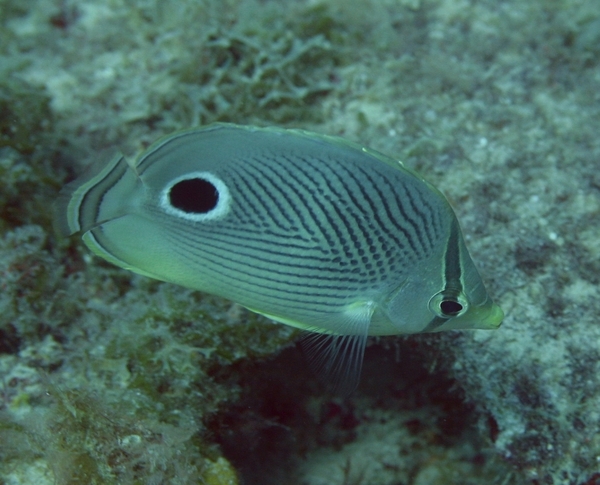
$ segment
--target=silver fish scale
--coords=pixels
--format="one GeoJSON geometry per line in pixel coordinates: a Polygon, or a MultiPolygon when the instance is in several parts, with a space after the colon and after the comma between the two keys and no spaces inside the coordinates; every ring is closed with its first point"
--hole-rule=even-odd
{"type": "Polygon", "coordinates": [[[445,232],[442,221],[448,221],[451,210],[442,199],[432,199],[422,192],[429,188],[413,176],[373,158],[365,165],[365,158],[345,157],[343,161],[326,152],[317,157],[291,152],[283,154],[260,153],[236,161],[215,172],[226,180],[232,197],[232,210],[225,218],[200,224],[197,231],[189,231],[189,225],[174,218],[162,217],[175,251],[200,273],[239,301],[265,302],[271,307],[300,310],[308,304],[316,311],[335,311],[357,297],[364,297],[370,293],[381,294],[382,287],[395,287],[411,269],[414,263],[430,256],[445,232]]]}

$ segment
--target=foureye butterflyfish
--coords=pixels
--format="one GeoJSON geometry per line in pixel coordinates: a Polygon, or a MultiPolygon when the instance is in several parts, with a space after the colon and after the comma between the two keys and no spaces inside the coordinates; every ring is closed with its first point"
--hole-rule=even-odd
{"type": "Polygon", "coordinates": [[[492,329],[500,326],[504,313],[490,298],[466,248],[456,216],[443,194],[397,160],[343,139],[296,130],[215,124],[206,127],[175,133],[158,141],[131,163],[121,154],[66,186],[58,199],[56,224],[61,234],[81,233],[84,243],[96,254],[114,264],[137,273],[230,299],[271,319],[319,334],[313,346],[327,373],[333,374],[337,387],[353,388],[359,376],[367,336],[435,332],[452,329],[492,329]]]}

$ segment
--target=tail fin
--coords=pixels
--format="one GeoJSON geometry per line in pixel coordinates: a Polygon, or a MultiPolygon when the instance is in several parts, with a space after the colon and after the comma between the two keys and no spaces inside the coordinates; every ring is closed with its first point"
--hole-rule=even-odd
{"type": "Polygon", "coordinates": [[[61,191],[54,207],[55,214],[54,221],[55,230],[61,236],[65,237],[80,232],[84,233],[101,223],[114,219],[128,213],[130,204],[124,201],[123,197],[129,194],[139,180],[134,170],[129,165],[122,154],[117,154],[108,162],[97,162],[88,166],[84,174],[74,181],[66,185],[61,191]]]}

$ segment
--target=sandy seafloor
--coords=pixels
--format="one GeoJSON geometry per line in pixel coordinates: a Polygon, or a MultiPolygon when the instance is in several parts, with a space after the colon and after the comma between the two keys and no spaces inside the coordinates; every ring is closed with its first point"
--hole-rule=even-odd
{"type": "Polygon", "coordinates": [[[599,485],[600,481],[600,9],[597,0],[220,0],[2,0],[0,12],[0,484],[418,485],[455,484],[599,485]],[[60,187],[90,163],[121,149],[129,157],[166,133],[215,121],[303,128],[348,138],[401,159],[441,189],[455,207],[472,255],[491,294],[507,314],[498,331],[468,331],[374,339],[367,351],[361,387],[346,400],[330,395],[308,367],[293,330],[258,317],[229,302],[135,276],[93,257],[78,239],[58,240],[52,232],[52,204],[60,187]]]}

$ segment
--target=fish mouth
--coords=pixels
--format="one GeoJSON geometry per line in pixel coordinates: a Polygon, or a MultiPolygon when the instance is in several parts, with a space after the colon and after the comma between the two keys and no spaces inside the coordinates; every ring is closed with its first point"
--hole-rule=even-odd
{"type": "Polygon", "coordinates": [[[472,328],[481,329],[489,329],[491,330],[499,328],[504,318],[504,313],[500,306],[492,302],[489,304],[475,310],[473,317],[474,324],[472,328]]]}

